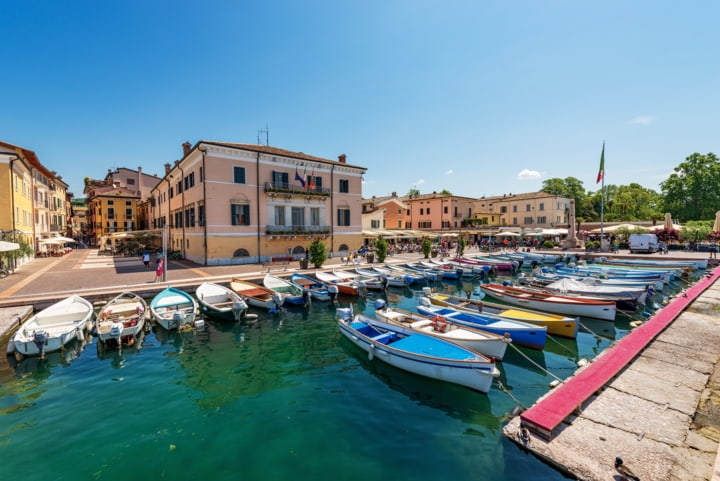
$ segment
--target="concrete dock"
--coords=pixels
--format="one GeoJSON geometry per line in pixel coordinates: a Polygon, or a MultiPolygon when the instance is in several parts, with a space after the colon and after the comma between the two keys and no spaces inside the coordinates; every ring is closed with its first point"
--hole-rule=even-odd
{"type": "MultiPolygon", "coordinates": [[[[717,366],[720,355],[720,288],[716,272],[712,283],[694,299],[606,385],[597,387],[597,391],[550,433],[528,429],[529,439],[524,441],[520,425],[526,426],[521,415],[514,418],[504,427],[503,434],[517,444],[571,476],[588,481],[623,479],[614,468],[614,459],[619,456],[641,480],[687,481],[720,480],[720,371],[717,366]]],[[[612,349],[623,349],[617,342],[593,362],[601,362],[601,358],[612,354],[612,349]]],[[[540,407],[552,397],[552,391],[530,408],[540,407]]],[[[572,390],[574,378],[569,378],[562,387],[572,390]]],[[[582,373],[580,369],[575,376],[579,378],[582,373]]]]}

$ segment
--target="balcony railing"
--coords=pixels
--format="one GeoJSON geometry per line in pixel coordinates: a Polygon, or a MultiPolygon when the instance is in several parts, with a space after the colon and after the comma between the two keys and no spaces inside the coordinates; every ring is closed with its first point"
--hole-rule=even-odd
{"type": "Polygon", "coordinates": [[[270,182],[266,182],[264,189],[266,193],[279,193],[313,195],[326,196],[330,196],[330,189],[325,187],[305,188],[299,183],[270,182]]]}
{"type": "Polygon", "coordinates": [[[268,225],[266,231],[266,235],[310,235],[329,234],[331,231],[331,226],[294,225],[268,225]]]}

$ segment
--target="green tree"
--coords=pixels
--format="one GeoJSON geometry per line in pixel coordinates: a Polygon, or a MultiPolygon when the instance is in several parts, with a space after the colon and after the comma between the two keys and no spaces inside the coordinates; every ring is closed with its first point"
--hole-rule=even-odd
{"type": "Polygon", "coordinates": [[[664,198],[664,211],[673,213],[675,217],[686,221],[714,219],[715,212],[720,210],[720,163],[716,155],[712,153],[704,155],[693,153],[675,168],[673,173],[660,185],[664,198]]]}
{"type": "Polygon", "coordinates": [[[412,198],[416,197],[420,195],[420,191],[418,189],[414,188],[411,188],[406,195],[407,197],[412,198]]]}
{"type": "Polygon", "coordinates": [[[323,263],[327,260],[327,249],[324,243],[321,240],[317,239],[310,244],[309,249],[310,253],[309,254],[310,262],[317,268],[321,267],[323,263]]]}
{"type": "Polygon", "coordinates": [[[574,177],[568,177],[564,179],[556,178],[546,179],[543,183],[540,191],[550,194],[571,198],[575,200],[575,213],[576,217],[580,216],[581,212],[580,208],[586,196],[586,193],[582,181],[574,177]]]}
{"type": "Polygon", "coordinates": [[[688,221],[682,228],[680,232],[680,238],[686,242],[699,242],[707,239],[712,229],[714,221],[688,221]]]}
{"type": "Polygon", "coordinates": [[[607,185],[605,193],[605,220],[612,222],[638,221],[662,218],[661,210],[663,201],[661,195],[654,191],[643,187],[635,182],[630,184],[618,186],[612,185],[607,185]]]}
{"type": "Polygon", "coordinates": [[[454,195],[448,189],[444,189],[439,193],[441,194],[450,196],[454,195]]]}
{"type": "Polygon", "coordinates": [[[425,259],[428,259],[430,255],[432,248],[432,242],[428,237],[424,237],[422,243],[422,252],[423,254],[425,259]]]}
{"type": "Polygon", "coordinates": [[[388,252],[388,246],[387,242],[384,238],[380,237],[375,241],[375,252],[378,262],[382,263],[386,259],[388,252]]]}

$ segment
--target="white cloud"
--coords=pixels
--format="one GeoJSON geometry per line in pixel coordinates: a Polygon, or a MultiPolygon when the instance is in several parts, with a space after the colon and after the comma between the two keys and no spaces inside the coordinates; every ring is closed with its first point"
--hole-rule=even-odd
{"type": "Polygon", "coordinates": [[[449,171],[448,169],[445,173],[446,175],[450,175],[453,174],[453,170],[451,168],[449,171]]]}
{"type": "Polygon", "coordinates": [[[540,172],[532,170],[526,169],[521,170],[517,175],[518,180],[532,180],[540,178],[541,176],[540,172]]]}
{"type": "Polygon", "coordinates": [[[412,184],[416,187],[425,183],[425,181],[424,179],[420,179],[413,183],[415,184],[412,184]]]}
{"type": "Polygon", "coordinates": [[[634,124],[647,125],[654,122],[656,120],[655,117],[649,116],[637,116],[629,121],[630,124],[634,124]]]}

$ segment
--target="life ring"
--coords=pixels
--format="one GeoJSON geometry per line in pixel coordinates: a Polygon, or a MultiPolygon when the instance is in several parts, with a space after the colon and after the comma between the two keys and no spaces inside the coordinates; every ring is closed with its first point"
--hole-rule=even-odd
{"type": "Polygon", "coordinates": [[[434,329],[435,331],[440,332],[445,332],[447,328],[447,322],[444,317],[440,316],[441,315],[436,315],[433,319],[434,329]]]}

